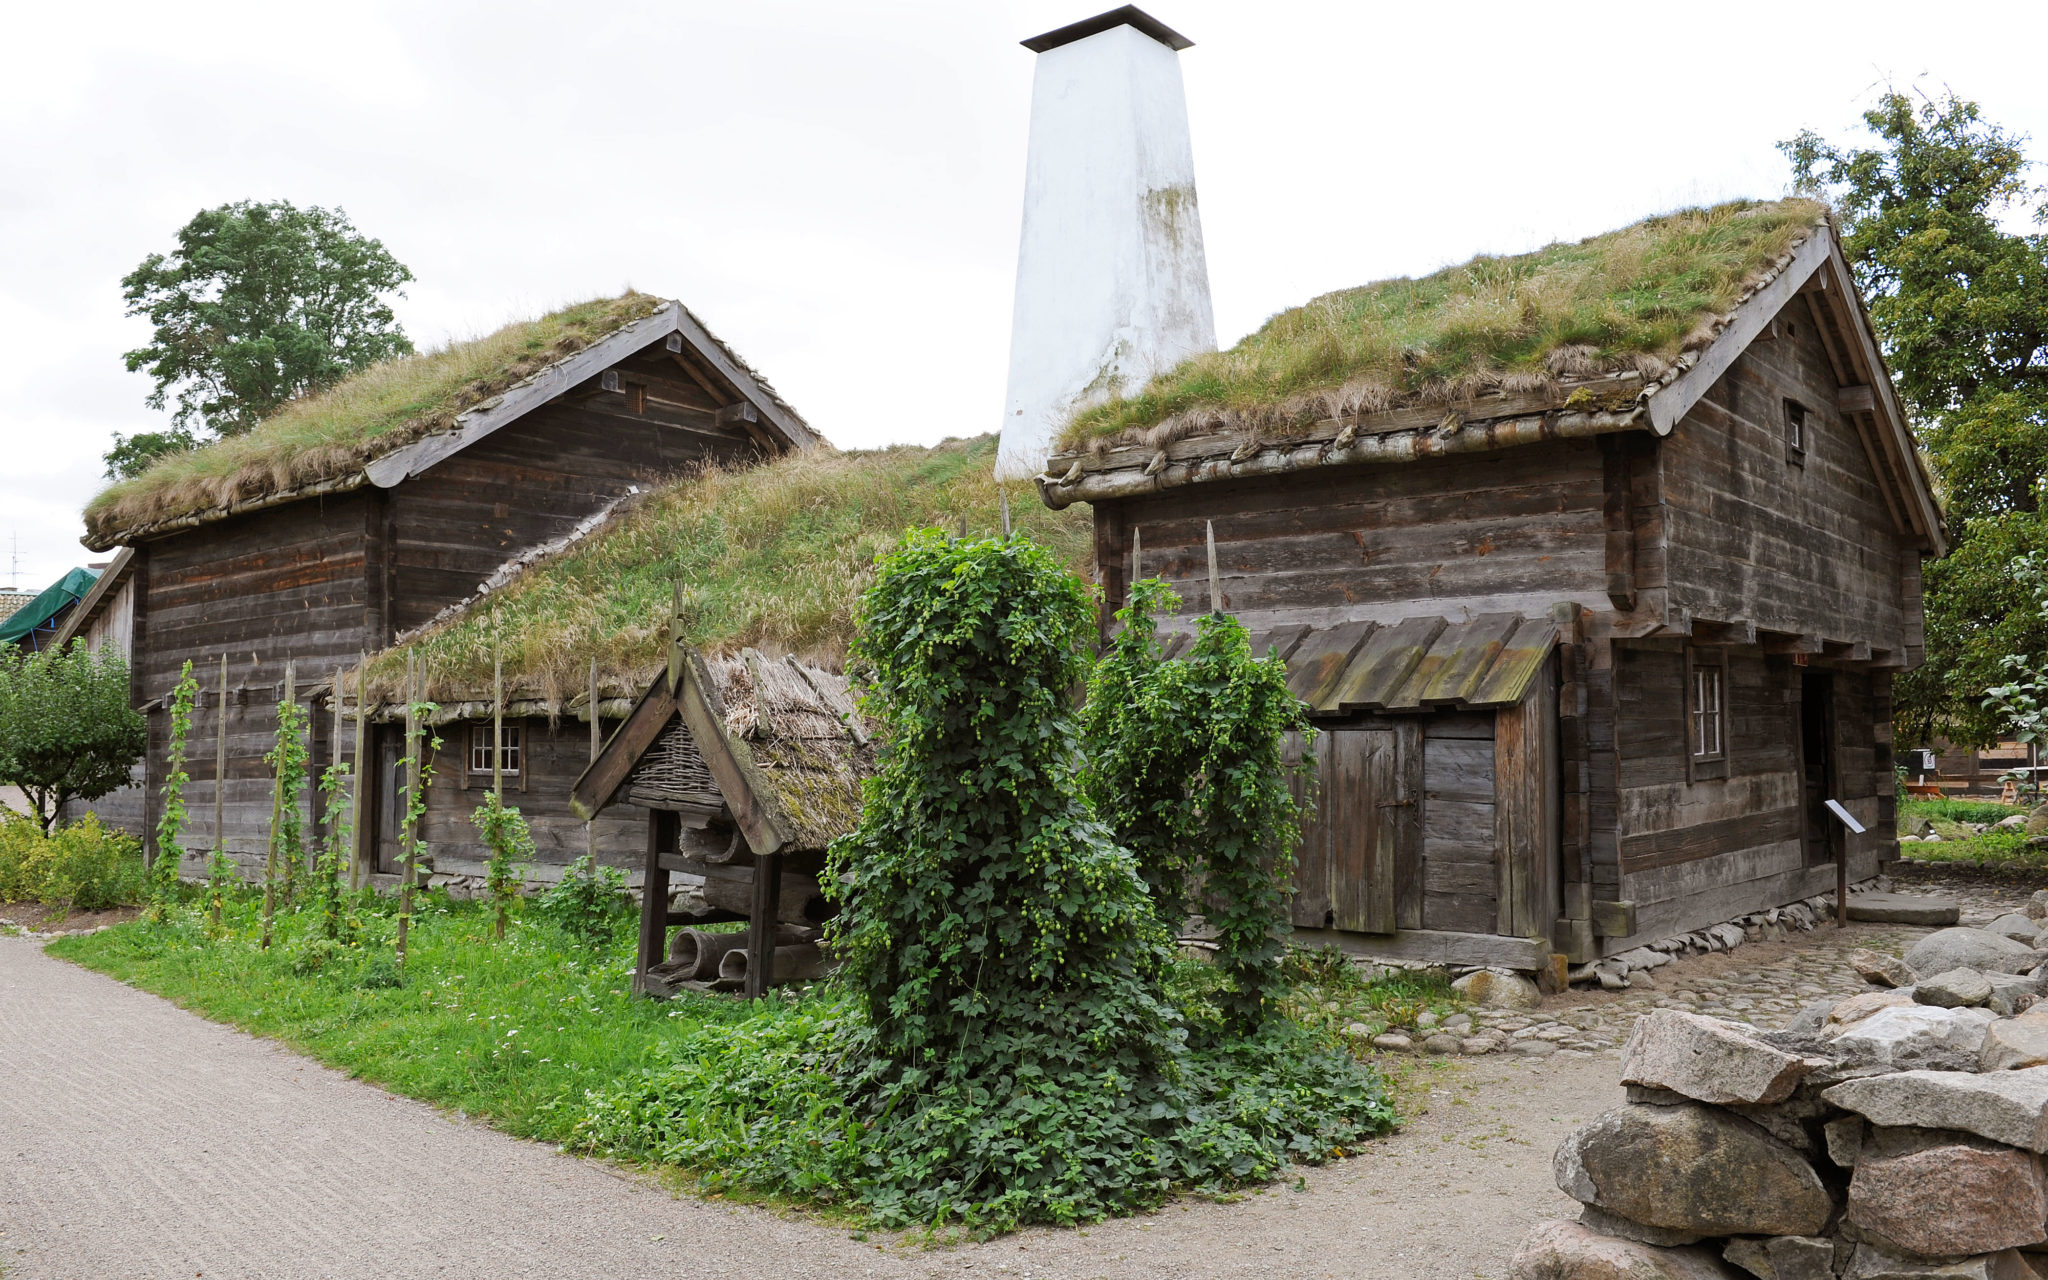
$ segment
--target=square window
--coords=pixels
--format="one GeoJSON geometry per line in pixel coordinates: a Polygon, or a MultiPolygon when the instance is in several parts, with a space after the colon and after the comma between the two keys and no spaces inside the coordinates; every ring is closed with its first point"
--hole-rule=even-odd
{"type": "MultiPolygon", "coordinates": [[[[490,775],[493,771],[492,753],[493,729],[489,724],[472,725],[468,770],[472,774],[490,775]]],[[[520,726],[508,724],[503,727],[503,749],[502,772],[507,778],[520,774],[522,760],[522,732],[520,726]]]]}
{"type": "Polygon", "coordinates": [[[1802,464],[1808,443],[1808,409],[1798,402],[1788,399],[1784,401],[1785,423],[1785,439],[1788,461],[1802,464]]]}

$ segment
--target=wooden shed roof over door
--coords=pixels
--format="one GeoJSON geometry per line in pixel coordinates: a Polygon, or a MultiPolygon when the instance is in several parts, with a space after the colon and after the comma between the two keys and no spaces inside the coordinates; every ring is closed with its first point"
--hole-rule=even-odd
{"type": "MultiPolygon", "coordinates": [[[[1388,624],[1359,620],[1319,629],[1300,624],[1280,626],[1251,637],[1254,653],[1274,652],[1287,664],[1290,690],[1314,713],[1328,715],[1359,711],[1405,712],[1440,708],[1493,709],[1520,704],[1558,639],[1554,621],[1496,612],[1456,623],[1436,615],[1416,615],[1388,624]]],[[[1168,654],[1184,649],[1188,641],[1175,637],[1168,654]]]]}

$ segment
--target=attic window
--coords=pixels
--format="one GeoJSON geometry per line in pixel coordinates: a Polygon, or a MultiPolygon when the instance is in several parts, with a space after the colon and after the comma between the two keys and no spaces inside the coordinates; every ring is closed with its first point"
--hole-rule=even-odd
{"type": "Polygon", "coordinates": [[[1788,462],[1803,464],[1807,446],[1807,428],[1808,412],[1804,405],[1788,398],[1784,403],[1785,427],[1785,438],[1788,462]]]}
{"type": "MultiPolygon", "coordinates": [[[[493,728],[488,724],[472,725],[468,772],[472,774],[490,775],[493,771],[492,762],[493,728]]],[[[521,727],[507,724],[503,729],[503,775],[514,778],[521,772],[522,756],[522,740],[521,727]]]]}
{"type": "Polygon", "coordinates": [[[1727,774],[1727,688],[1725,652],[1717,649],[1688,650],[1686,680],[1686,731],[1689,781],[1724,778],[1727,774]]]}

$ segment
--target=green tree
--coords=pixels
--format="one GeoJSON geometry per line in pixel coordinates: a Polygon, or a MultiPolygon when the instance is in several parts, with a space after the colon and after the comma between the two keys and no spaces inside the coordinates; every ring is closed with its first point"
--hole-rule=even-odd
{"type": "Polygon", "coordinates": [[[244,201],[201,211],[179,233],[171,254],[152,254],[122,280],[128,315],[146,317],[153,326],[152,342],[124,355],[129,371],[147,371],[156,384],[147,402],[157,410],[176,403],[171,430],[117,438],[105,459],[110,477],[135,475],[155,458],[218,437],[239,435],[294,397],[320,389],[372,364],[413,350],[385,299],[414,277],[379,241],[359,234],[342,210],[244,201]]]}
{"type": "Polygon", "coordinates": [[[92,652],[76,641],[64,649],[29,654],[0,652],[0,783],[21,787],[47,833],[54,830],[62,806],[71,799],[94,800],[128,783],[130,769],[146,747],[145,719],[129,705],[129,666],[110,646],[92,652]]]}
{"type": "Polygon", "coordinates": [[[1782,145],[1800,185],[1833,201],[1841,224],[1844,250],[1866,296],[1896,384],[1914,416],[1945,496],[1954,551],[1926,568],[1927,649],[1925,665],[1896,682],[1898,732],[1910,743],[1938,734],[1977,744],[1993,739],[2005,728],[1996,705],[1985,705],[1985,690],[2004,681],[2007,654],[2048,654],[2048,630],[2006,567],[2014,556],[2048,549],[2040,480],[2048,473],[2048,235],[2010,229],[2016,216],[2031,214],[2035,226],[2048,220],[2048,206],[2028,179],[2023,139],[1982,118],[1978,105],[1950,94],[1920,99],[1892,89],[1862,117],[1876,145],[1835,146],[1808,130],[1782,145]]]}

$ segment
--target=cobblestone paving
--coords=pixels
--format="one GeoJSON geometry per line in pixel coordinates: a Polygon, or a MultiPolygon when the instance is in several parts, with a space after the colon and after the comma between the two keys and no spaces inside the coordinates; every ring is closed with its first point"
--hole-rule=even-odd
{"type": "MultiPolygon", "coordinates": [[[[1458,1039],[1461,1054],[1508,1052],[1532,1057],[1616,1055],[1639,1017],[1654,1008],[1675,1007],[1770,1029],[1784,1028],[1805,1005],[1873,989],[1853,969],[1847,957],[1857,947],[1901,954],[1932,928],[1852,922],[1845,930],[1828,923],[1777,941],[1750,942],[1731,951],[1684,957],[1647,973],[1631,972],[1629,989],[1616,992],[1574,989],[1569,995],[1547,998],[1540,1009],[1527,1011],[1478,1010],[1448,1019],[1428,1046],[1437,1052],[1451,1049],[1446,1036],[1458,1039]]],[[[1959,877],[1897,883],[1898,892],[1939,894],[1960,900],[1963,925],[1983,924],[2008,911],[2023,910],[2031,890],[1986,884],[1959,877]]]]}

